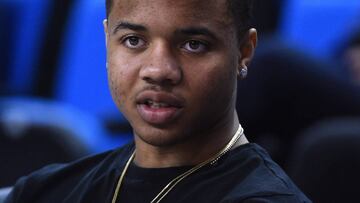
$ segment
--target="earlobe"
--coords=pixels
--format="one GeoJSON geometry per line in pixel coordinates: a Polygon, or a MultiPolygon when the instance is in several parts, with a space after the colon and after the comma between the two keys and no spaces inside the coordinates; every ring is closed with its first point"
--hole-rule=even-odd
{"type": "Polygon", "coordinates": [[[244,40],[241,44],[239,48],[240,48],[239,67],[238,76],[241,78],[239,79],[244,79],[247,75],[248,71],[248,67],[254,55],[256,46],[257,46],[257,33],[256,29],[253,28],[249,30],[244,38],[244,40]]]}

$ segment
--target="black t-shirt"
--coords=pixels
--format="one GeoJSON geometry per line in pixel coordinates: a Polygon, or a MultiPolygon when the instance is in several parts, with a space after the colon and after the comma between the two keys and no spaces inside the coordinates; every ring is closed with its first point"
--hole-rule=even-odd
{"type": "MultiPolygon", "coordinates": [[[[291,203],[310,202],[297,188],[277,164],[272,161],[267,153],[259,146],[255,144],[246,144],[228,152],[216,164],[207,166],[184,179],[170,191],[161,202],[167,203],[186,202],[204,202],[208,203],[231,202],[272,202],[276,203],[287,202],[291,203]]],[[[49,202],[53,203],[60,202],[67,202],[71,203],[84,202],[106,203],[111,202],[118,179],[127,161],[134,149],[134,144],[129,144],[119,149],[86,158],[69,164],[48,166],[26,177],[20,179],[15,186],[13,191],[5,202],[28,202],[35,203],[49,202]]],[[[135,203],[150,202],[170,180],[190,168],[191,166],[154,169],[144,169],[131,164],[128,170],[119,194],[119,202],[135,203]]]]}

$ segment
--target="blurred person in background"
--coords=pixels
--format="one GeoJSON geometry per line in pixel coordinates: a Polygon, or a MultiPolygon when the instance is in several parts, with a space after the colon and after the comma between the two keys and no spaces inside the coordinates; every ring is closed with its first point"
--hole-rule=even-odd
{"type": "Polygon", "coordinates": [[[6,202],[164,202],[310,202],[305,196],[261,147],[248,141],[239,122],[235,107],[238,78],[240,86],[247,75],[247,68],[253,56],[257,42],[257,31],[251,28],[251,0],[190,0],[174,1],[162,0],[144,1],[122,0],[107,0],[107,18],[104,22],[106,37],[109,84],[114,101],[133,127],[135,142],[118,149],[93,156],[69,164],[59,165],[52,165],[19,180],[6,202]]]}
{"type": "Polygon", "coordinates": [[[340,65],[326,58],[320,58],[312,55],[303,47],[294,45],[286,41],[286,36],[281,36],[279,32],[281,17],[286,1],[280,0],[271,0],[264,2],[257,0],[255,4],[255,11],[254,22],[258,30],[263,30],[259,34],[260,42],[252,64],[250,65],[248,78],[238,88],[238,94],[242,98],[238,98],[237,111],[241,116],[240,121],[250,135],[251,139],[267,149],[275,160],[286,169],[286,163],[292,148],[298,144],[293,140],[302,134],[303,130],[320,121],[329,119],[347,117],[360,117],[360,99],[359,88],[345,78],[343,72],[339,71],[340,65]]]}
{"type": "Polygon", "coordinates": [[[354,83],[360,86],[360,27],[354,31],[348,40],[348,41],[343,52],[343,59],[346,68],[349,73],[349,76],[354,83]]]}

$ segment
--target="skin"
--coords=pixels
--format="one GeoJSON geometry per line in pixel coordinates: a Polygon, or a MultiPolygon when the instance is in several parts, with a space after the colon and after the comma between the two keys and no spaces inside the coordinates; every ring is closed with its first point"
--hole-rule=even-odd
{"type": "MultiPolygon", "coordinates": [[[[239,41],[233,24],[227,13],[227,8],[224,0],[150,0],[146,1],[136,0],[115,0],[113,7],[108,18],[104,23],[106,37],[109,84],[114,102],[133,127],[136,147],[134,163],[142,167],[156,168],[198,164],[215,154],[227,144],[236,131],[239,123],[235,108],[236,90],[240,69],[248,64],[251,60],[257,41],[256,30],[252,29],[239,41]],[[155,109],[139,102],[139,98],[149,97],[153,99],[176,106],[176,108],[165,108],[155,109]]],[[[244,136],[237,145],[248,142],[244,136]]]]}

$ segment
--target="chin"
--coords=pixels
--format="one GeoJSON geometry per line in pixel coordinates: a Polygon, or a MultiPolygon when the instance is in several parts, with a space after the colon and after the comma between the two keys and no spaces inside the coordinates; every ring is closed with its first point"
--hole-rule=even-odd
{"type": "Polygon", "coordinates": [[[185,133],[178,130],[179,129],[170,130],[152,127],[150,128],[143,128],[136,130],[135,128],[135,136],[137,136],[138,140],[147,144],[150,145],[158,147],[166,147],[173,146],[180,143],[184,141],[187,137],[185,133]]]}

